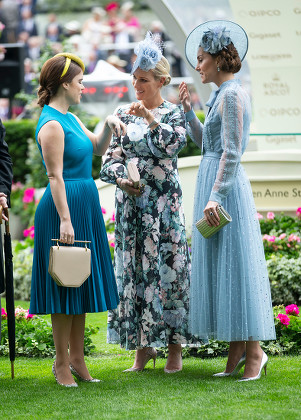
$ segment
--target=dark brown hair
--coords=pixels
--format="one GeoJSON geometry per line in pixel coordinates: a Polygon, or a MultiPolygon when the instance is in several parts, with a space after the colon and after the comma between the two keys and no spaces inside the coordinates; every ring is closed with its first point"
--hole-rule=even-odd
{"type": "Polygon", "coordinates": [[[38,90],[38,103],[41,108],[46,104],[47,106],[49,103],[51,98],[56,95],[60,85],[63,83],[71,83],[74,77],[80,73],[81,68],[75,61],[71,61],[70,65],[65,75],[61,79],[61,75],[65,67],[66,59],[64,56],[58,56],[50,59],[45,62],[41,70],[39,84],[40,82],[40,86],[38,90]]]}
{"type": "Polygon", "coordinates": [[[217,53],[216,54],[212,54],[213,57],[218,58],[217,62],[220,69],[222,71],[233,73],[237,73],[241,68],[241,61],[237,51],[232,42],[228,46],[217,53]]]}

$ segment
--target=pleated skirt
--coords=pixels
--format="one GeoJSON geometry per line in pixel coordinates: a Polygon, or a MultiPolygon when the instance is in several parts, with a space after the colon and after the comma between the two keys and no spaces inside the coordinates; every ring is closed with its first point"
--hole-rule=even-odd
{"type": "MultiPolygon", "coordinates": [[[[70,314],[77,314],[97,312],[101,312],[116,308],[119,302],[116,284],[106,232],[95,181],[91,179],[65,180],[65,185],[68,205],[75,234],[75,239],[91,241],[90,247],[91,251],[91,276],[78,288],[70,288],[58,286],[48,273],[49,255],[50,247],[55,244],[50,239],[60,237],[60,220],[48,185],[36,211],[35,218],[35,228],[34,251],[32,275],[30,311],[31,314],[51,314],[55,313],[70,314]]],[[[73,246],[81,246],[79,243],[73,246]]]]}
{"type": "Polygon", "coordinates": [[[226,341],[246,341],[269,340],[275,339],[275,331],[269,282],[259,223],[250,184],[243,167],[239,165],[237,176],[232,189],[222,204],[232,217],[232,221],[209,239],[205,239],[196,229],[195,222],[203,216],[203,211],[209,199],[219,166],[219,158],[209,157],[205,155],[198,172],[195,196],[194,218],[192,238],[192,267],[189,322],[191,333],[203,339],[214,339],[226,341]]]}

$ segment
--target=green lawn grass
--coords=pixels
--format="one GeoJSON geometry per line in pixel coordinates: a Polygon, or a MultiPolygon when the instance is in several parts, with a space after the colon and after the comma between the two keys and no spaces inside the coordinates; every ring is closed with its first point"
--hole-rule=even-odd
{"type": "MultiPolygon", "coordinates": [[[[93,376],[103,379],[100,384],[79,383],[78,389],[68,389],[60,387],[56,384],[51,371],[52,359],[36,359],[17,358],[15,362],[15,380],[10,380],[10,364],[8,358],[0,357],[0,411],[1,419],[102,419],[213,419],[273,419],[301,418],[300,368],[301,357],[270,357],[266,377],[262,377],[259,381],[240,383],[234,378],[212,378],[213,373],[224,369],[226,358],[219,358],[202,360],[197,358],[184,359],[184,368],[182,372],[170,376],[163,372],[165,359],[158,359],[155,370],[150,363],[144,372],[126,374],[121,371],[132,365],[133,352],[129,353],[114,346],[105,344],[106,314],[88,314],[86,323],[100,326],[99,334],[92,337],[96,347],[96,354],[87,358],[87,364],[93,376]]],[[[22,301],[21,306],[27,307],[22,301]]]]}

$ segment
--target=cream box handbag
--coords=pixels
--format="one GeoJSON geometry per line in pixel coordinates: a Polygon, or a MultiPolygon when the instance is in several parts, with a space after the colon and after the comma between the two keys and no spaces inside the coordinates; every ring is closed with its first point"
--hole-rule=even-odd
{"type": "Polygon", "coordinates": [[[91,274],[91,251],[86,245],[92,241],[83,241],[75,240],[75,242],[85,243],[85,247],[63,246],[59,245],[59,239],[52,239],[52,241],[56,241],[57,245],[50,247],[49,264],[48,271],[53,279],[59,286],[68,287],[80,287],[91,274]]]}
{"type": "Polygon", "coordinates": [[[137,189],[140,185],[140,175],[137,167],[133,162],[129,162],[127,166],[128,175],[128,179],[133,182],[133,187],[137,189]]]}
{"type": "Polygon", "coordinates": [[[220,223],[218,226],[214,226],[212,227],[207,224],[205,217],[201,218],[200,220],[196,222],[196,226],[199,231],[203,236],[206,239],[211,237],[212,236],[222,228],[226,225],[232,221],[232,219],[228,212],[220,205],[218,206],[217,207],[217,211],[219,215],[220,219],[220,223]]]}

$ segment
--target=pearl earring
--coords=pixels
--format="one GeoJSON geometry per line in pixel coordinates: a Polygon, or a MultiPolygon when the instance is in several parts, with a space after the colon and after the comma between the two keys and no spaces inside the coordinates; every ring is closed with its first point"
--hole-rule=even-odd
{"type": "Polygon", "coordinates": [[[220,70],[219,65],[217,68],[218,73],[220,70]]]}

